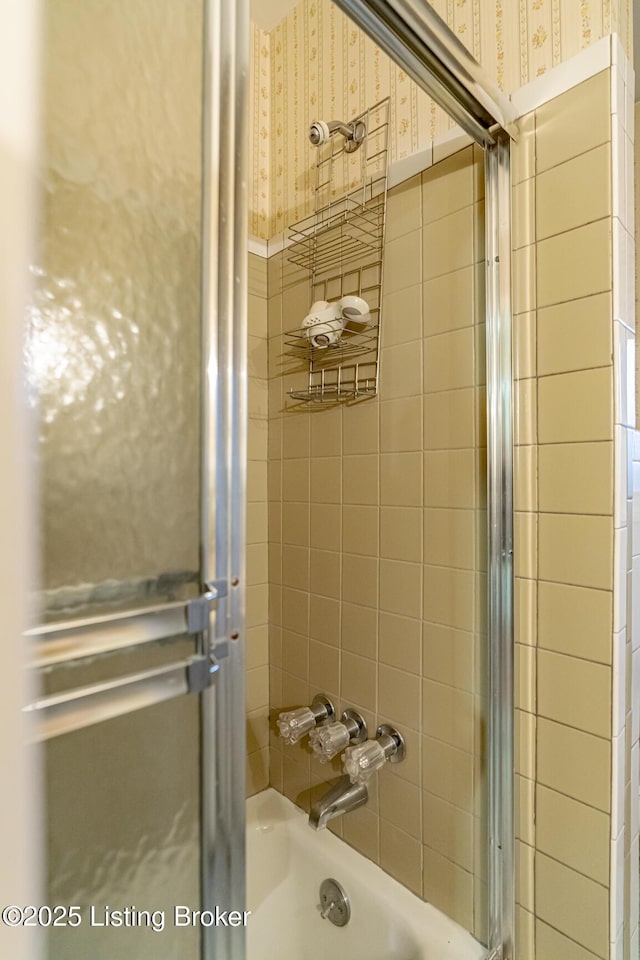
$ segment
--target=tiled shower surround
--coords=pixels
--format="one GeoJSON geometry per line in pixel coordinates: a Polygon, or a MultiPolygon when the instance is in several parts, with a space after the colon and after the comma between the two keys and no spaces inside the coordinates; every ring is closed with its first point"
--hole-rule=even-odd
{"type": "Polygon", "coordinates": [[[247,587],[246,700],[247,722],[247,792],[249,796],[268,786],[269,750],[268,608],[268,527],[267,504],[268,406],[267,302],[267,260],[250,254],[248,285],[248,416],[247,517],[247,587]]]}
{"type": "MultiPolygon", "coordinates": [[[[485,709],[482,701],[485,643],[485,441],[483,245],[483,170],[480,152],[469,147],[391,191],[388,198],[379,398],[344,404],[301,404],[286,397],[289,387],[303,383],[305,375],[283,355],[283,331],[298,328],[310,305],[309,277],[289,264],[286,251],[269,260],[269,481],[270,678],[272,711],[307,703],[316,691],[326,691],[339,709],[358,707],[372,731],[383,721],[399,726],[407,740],[407,760],[380,773],[368,805],[334,823],[337,833],[409,887],[481,937],[485,910],[483,822],[485,709]]],[[[307,744],[284,748],[276,736],[271,743],[271,783],[305,808],[340,769],[337,762],[328,768],[311,758],[307,744]]]]}
{"type": "MultiPolygon", "coordinates": [[[[484,433],[481,156],[470,146],[389,191],[379,398],[333,408],[292,404],[284,394],[301,377],[282,360],[282,330],[297,327],[309,308],[308,283],[287,264],[285,251],[254,267],[267,284],[253,291],[250,324],[261,342],[251,361],[253,400],[264,390],[264,332],[268,334],[268,423],[255,403],[251,470],[257,464],[249,515],[255,518],[254,543],[268,544],[268,577],[264,548],[250,552],[249,577],[254,600],[249,638],[251,790],[265,786],[268,751],[271,783],[304,808],[338,770],[316,764],[304,747],[285,748],[274,734],[273,715],[325,689],[339,707],[359,706],[373,729],[382,718],[396,723],[408,737],[408,760],[382,772],[368,806],[334,822],[335,831],[406,885],[482,938],[485,903],[483,813],[484,763],[484,433]],[[269,579],[269,695],[266,691],[264,595],[269,579]],[[268,427],[268,534],[262,469],[268,427]],[[265,746],[267,702],[272,712],[270,752],[265,746]]],[[[633,291],[622,249],[633,235],[626,154],[633,129],[626,115],[628,67],[613,37],[613,65],[525,116],[513,155],[513,272],[515,409],[517,960],[635,960],[637,953],[638,719],[631,706],[638,689],[640,547],[632,529],[639,500],[639,450],[632,399],[633,291]]]]}
{"type": "Polygon", "coordinates": [[[637,604],[626,584],[632,565],[631,484],[626,482],[631,466],[635,413],[632,402],[633,314],[626,263],[633,236],[632,180],[627,192],[625,166],[632,169],[631,126],[627,123],[629,70],[614,36],[612,70],[604,70],[523,118],[513,167],[514,341],[516,416],[516,767],[518,823],[518,960],[619,960],[637,957],[637,776],[637,747],[631,752],[632,617],[636,631],[637,604]],[[635,800],[630,786],[634,752],[636,757],[635,800]]]}

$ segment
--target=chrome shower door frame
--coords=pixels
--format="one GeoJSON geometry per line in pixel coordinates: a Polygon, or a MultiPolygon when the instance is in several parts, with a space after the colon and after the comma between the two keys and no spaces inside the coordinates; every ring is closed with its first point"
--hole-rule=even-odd
{"type": "MultiPolygon", "coordinates": [[[[227,582],[228,594],[220,599],[209,633],[219,668],[215,684],[201,696],[202,764],[202,899],[204,910],[220,905],[223,909],[244,910],[246,890],[245,815],[245,769],[246,759],[245,706],[245,570],[247,423],[247,387],[248,203],[246,181],[246,142],[249,64],[249,0],[205,0],[203,279],[202,326],[204,400],[201,497],[202,545],[201,567],[204,579],[227,582]]],[[[245,960],[245,928],[218,926],[202,928],[202,960],[245,960]]]]}
{"type": "Polygon", "coordinates": [[[514,802],[514,726],[515,716],[514,665],[515,643],[513,542],[513,391],[511,269],[511,140],[505,132],[498,131],[495,144],[485,147],[485,266],[487,423],[488,630],[489,634],[489,749],[488,761],[489,793],[488,932],[489,960],[515,960],[515,825],[514,802]]]}
{"type": "Polygon", "coordinates": [[[488,594],[489,671],[488,806],[489,845],[488,860],[488,960],[514,960],[515,918],[514,745],[513,430],[512,310],[511,305],[510,138],[517,135],[516,115],[512,104],[485,75],[484,71],[440,17],[424,0],[333,0],[366,33],[485,150],[485,229],[487,428],[488,594]]]}

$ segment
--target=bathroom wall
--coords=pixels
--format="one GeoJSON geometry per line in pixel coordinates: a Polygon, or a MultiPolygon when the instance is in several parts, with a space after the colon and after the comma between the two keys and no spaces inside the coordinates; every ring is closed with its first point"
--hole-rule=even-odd
{"type": "Polygon", "coordinates": [[[271,63],[270,59],[271,37],[270,32],[257,28],[252,22],[250,43],[249,124],[250,135],[249,166],[249,236],[268,239],[272,234],[270,202],[271,198],[271,148],[272,140],[271,117],[271,63]]]}
{"type": "MultiPolygon", "coordinates": [[[[312,200],[310,170],[314,158],[305,137],[308,124],[315,117],[348,118],[388,95],[392,101],[391,158],[397,159],[415,152],[452,125],[446,115],[360,31],[328,0],[302,0],[270,33],[252,28],[253,62],[251,131],[250,234],[267,239],[283,230],[306,213],[312,200]]],[[[536,0],[530,3],[495,3],[485,0],[429,0],[434,8],[502,89],[510,93],[612,32],[618,33],[630,52],[632,0],[536,0]]]]}
{"type": "MultiPolygon", "coordinates": [[[[2,609],[3,663],[0,678],[0,765],[5,773],[0,798],[0,846],[3,852],[3,868],[0,872],[0,898],[3,902],[44,903],[41,855],[41,800],[39,762],[33,744],[35,723],[22,708],[39,694],[32,672],[27,668],[32,655],[23,633],[29,622],[28,591],[31,587],[36,553],[33,517],[33,490],[30,481],[27,416],[23,392],[22,363],[24,344],[24,316],[29,297],[28,265],[32,257],[38,150],[40,9],[35,0],[11,0],[0,7],[0,263],[0,327],[3,333],[0,354],[0,448],[2,452],[0,495],[3,536],[0,545],[0,577],[2,584],[2,609]]],[[[0,928],[0,955],[21,960],[36,960],[44,955],[40,929],[11,928],[3,924],[0,928]]]]}
{"type": "Polygon", "coordinates": [[[513,166],[516,447],[516,716],[518,819],[518,960],[637,956],[637,881],[633,901],[628,850],[631,842],[625,761],[632,721],[630,618],[632,593],[625,588],[632,561],[630,530],[631,485],[627,485],[635,415],[629,404],[628,349],[633,343],[633,316],[626,277],[633,203],[626,189],[630,130],[624,54],[613,39],[614,65],[523,118],[513,166]]]}
{"type": "MultiPolygon", "coordinates": [[[[631,495],[637,513],[638,468],[632,484],[629,348],[634,324],[628,290],[620,300],[629,276],[628,172],[623,155],[632,132],[627,113],[630,75],[617,39],[612,38],[613,68],[546,103],[555,83],[538,96],[543,105],[525,117],[514,161],[514,283],[517,417],[516,494],[517,650],[518,960],[588,960],[637,955],[637,815],[638,723],[636,707],[639,669],[637,648],[639,539],[629,537],[631,495]]],[[[379,712],[384,641],[379,626],[375,653],[347,648],[334,597],[314,594],[310,550],[342,553],[333,589],[344,590],[345,507],[374,507],[378,515],[378,553],[371,557],[378,571],[382,568],[382,502],[345,503],[345,482],[356,485],[356,498],[369,497],[367,481],[348,473],[350,458],[380,458],[378,497],[382,488],[383,451],[355,453],[345,446],[345,427],[357,407],[333,414],[311,411],[291,428],[287,455],[276,334],[309,307],[308,291],[276,256],[269,263],[270,406],[269,522],[272,707],[301,703],[318,686],[356,682],[356,695],[374,689],[379,712]],[[314,502],[313,484],[334,491],[332,502],[314,502]],[[341,459],[338,493],[331,475],[333,457],[341,459]],[[311,539],[296,541],[299,521],[311,539]],[[329,473],[313,474],[320,459],[329,473]],[[309,484],[307,505],[298,491],[309,484]]],[[[426,823],[418,836],[415,798],[424,787],[423,772],[403,779],[400,769],[384,771],[384,787],[368,808],[335,827],[344,837],[412,888],[468,924],[470,913],[459,909],[455,844],[465,831],[438,829],[452,840],[438,872],[447,890],[440,901],[416,866],[419,843],[423,867],[429,860],[426,823]],[[402,780],[402,792],[389,807],[383,793],[402,780]]],[[[306,805],[327,773],[272,738],[273,784],[306,805]]],[[[614,29],[626,31],[628,5],[581,4],[578,49],[614,29]]],[[[296,44],[262,48],[281,63],[267,94],[287,95],[286,72],[314,32],[304,30],[296,44]]],[[[271,145],[287,138],[287,124],[304,109],[311,75],[303,59],[294,100],[287,100],[271,145]]],[[[577,5],[553,5],[552,48],[579,21],[577,5]]],[[[419,666],[404,659],[401,694],[405,707],[410,708],[419,666]]],[[[346,58],[335,106],[348,113],[347,89],[360,82],[346,58]]],[[[292,138],[280,177],[296,171],[292,138]]],[[[531,43],[549,56],[549,34],[543,30],[531,43]]],[[[396,654],[411,644],[409,630],[395,637],[396,654]]],[[[521,77],[528,79],[560,61],[554,57],[521,77]]],[[[413,450],[399,450],[397,460],[420,463],[413,450]]],[[[407,603],[409,579],[401,578],[397,595],[407,603]]],[[[549,4],[542,2],[526,14],[549,16],[549,4]]],[[[459,664],[453,644],[445,649],[452,670],[459,664]]],[[[317,90],[309,95],[313,114],[321,114],[317,90]]],[[[306,180],[300,171],[289,179],[302,190],[306,180]]],[[[299,121],[300,152],[309,115],[299,121]]],[[[352,431],[350,443],[366,435],[365,426],[352,431]]],[[[375,594],[380,624],[387,612],[375,594]]],[[[504,58],[519,49],[517,41],[504,48],[504,58]]],[[[401,259],[416,267],[407,245],[401,259]]],[[[401,506],[412,508],[405,485],[401,506]]],[[[387,401],[383,371],[380,407],[387,401]]],[[[358,537],[366,544],[367,530],[362,522],[358,537]]],[[[282,210],[292,209],[295,198],[283,201],[282,210]]],[[[408,485],[413,474],[404,470],[401,482],[408,485]]],[[[283,211],[283,225],[295,218],[283,211]]]]}
{"type": "Polygon", "coordinates": [[[247,490],[247,629],[246,661],[247,675],[246,698],[247,724],[247,796],[268,786],[268,713],[269,709],[268,652],[268,548],[267,495],[268,374],[267,353],[267,260],[249,253],[248,344],[248,408],[249,412],[247,490]]]}
{"type": "MultiPolygon", "coordinates": [[[[339,710],[354,705],[366,716],[371,734],[382,720],[399,726],[407,740],[407,760],[380,773],[369,804],[334,824],[337,833],[399,880],[482,938],[485,918],[484,771],[485,519],[484,333],[482,156],[470,146],[389,192],[382,330],[380,397],[347,405],[301,405],[285,398],[295,378],[283,353],[282,331],[297,326],[310,305],[308,277],[288,263],[285,252],[269,260],[269,453],[270,699],[272,712],[306,703],[320,689],[332,696],[339,710]]],[[[305,808],[340,769],[339,762],[328,768],[311,758],[306,743],[284,749],[276,736],[272,739],[271,783],[305,808]]]]}
{"type": "MultiPolygon", "coordinates": [[[[638,512],[637,473],[631,481],[634,418],[630,361],[634,322],[629,281],[630,232],[628,74],[622,50],[613,39],[613,65],[523,118],[513,166],[516,459],[516,580],[517,947],[519,960],[613,958],[637,949],[637,820],[638,716],[632,700],[638,684],[638,539],[630,537],[633,510],[638,512]]],[[[269,263],[271,678],[271,708],[300,703],[322,687],[354,701],[383,716],[386,678],[397,679],[395,707],[410,731],[415,696],[421,696],[417,735],[427,742],[434,688],[429,682],[429,635],[423,628],[421,662],[415,659],[411,577],[416,558],[388,559],[383,534],[385,508],[393,511],[395,542],[417,550],[419,523],[399,524],[415,510],[430,511],[412,484],[430,460],[426,431],[423,463],[407,437],[432,406],[425,365],[422,404],[392,392],[412,389],[411,364],[419,353],[418,288],[422,288],[422,353],[428,357],[428,282],[418,250],[426,248],[426,228],[416,228],[430,178],[446,171],[434,196],[447,204],[449,174],[455,183],[454,157],[418,178],[390,191],[381,398],[339,411],[283,412],[279,331],[308,306],[308,288],[286,269],[283,254],[269,263]],[[409,365],[394,366],[396,317],[413,327],[409,365]],[[383,499],[385,462],[397,468],[402,492],[395,504],[383,499]],[[378,588],[352,605],[349,590],[367,588],[366,568],[377,570],[378,588]],[[384,637],[390,594],[403,629],[384,637]],[[403,570],[383,600],[389,562],[403,570]],[[352,628],[350,606],[371,607],[378,613],[365,612],[352,628]],[[377,445],[367,446],[369,416],[378,424],[377,445]],[[395,406],[403,415],[383,438],[395,406]],[[370,458],[378,462],[378,486],[370,478],[370,458]],[[322,564],[331,552],[341,554],[333,569],[322,564]],[[348,529],[358,510],[363,517],[353,534],[348,529]]],[[[424,752],[421,771],[385,770],[373,804],[337,825],[343,836],[404,883],[480,934],[481,875],[465,871],[459,847],[469,837],[460,821],[438,819],[429,805],[430,769],[424,752]],[[434,857],[428,831],[435,824],[442,847],[434,857]],[[476,890],[475,919],[465,896],[466,883],[476,890]],[[430,867],[435,864],[441,890],[430,886],[430,867]]],[[[272,783],[306,806],[326,773],[301,751],[285,751],[272,739],[272,783]]],[[[468,664],[457,623],[440,649],[449,674],[435,674],[454,699],[464,685],[459,670],[468,664]]],[[[439,362],[438,369],[457,377],[466,352],[458,338],[454,363],[439,362]]],[[[456,736],[460,729],[440,701],[441,737],[456,736]]],[[[435,314],[455,316],[456,306],[445,296],[435,314]]],[[[421,541],[423,564],[433,543],[425,525],[421,541]]],[[[459,546],[465,539],[451,526],[445,544],[459,546]]],[[[449,816],[463,814],[458,793],[446,809],[449,816]]],[[[465,484],[464,469],[448,474],[449,485],[465,484]]],[[[435,421],[451,430],[465,421],[441,416],[435,421]]],[[[429,599],[425,579],[420,601],[426,622],[429,599]]],[[[435,780],[451,785],[452,763],[435,780]]],[[[455,610],[464,606],[464,591],[457,592],[455,610]]],[[[481,197],[480,179],[475,178],[475,204],[481,197]]],[[[480,513],[474,530],[480,544],[480,513]]]]}
{"type": "Polygon", "coordinates": [[[577,943],[599,957],[608,957],[608,921],[613,593],[613,412],[610,148],[610,76],[607,70],[527,117],[522,125],[524,135],[514,156],[514,319],[516,370],[516,488],[517,756],[519,888],[518,934],[522,958],[569,955],[577,943]],[[563,202],[569,194],[577,198],[574,206],[563,202]]]}

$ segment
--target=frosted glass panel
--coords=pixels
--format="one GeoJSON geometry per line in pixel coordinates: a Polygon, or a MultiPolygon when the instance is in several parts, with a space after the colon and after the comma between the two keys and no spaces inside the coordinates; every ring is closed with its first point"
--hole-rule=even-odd
{"type": "Polygon", "coordinates": [[[202,2],[195,0],[45,0],[43,163],[38,256],[34,265],[35,289],[26,348],[31,400],[39,416],[39,464],[41,488],[41,578],[46,616],[70,615],[106,603],[128,606],[193,593],[199,578],[199,371],[202,43],[202,2]]]}
{"type": "Polygon", "coordinates": [[[200,956],[198,928],[174,927],[172,914],[177,904],[200,910],[199,755],[198,697],[183,697],[49,741],[45,753],[48,817],[47,828],[48,884],[45,903],[79,906],[83,922],[75,928],[49,928],[47,960],[195,960],[200,956]],[[123,926],[106,926],[106,907],[111,914],[122,912],[123,926]],[[151,914],[148,922],[142,911],[151,914]]]}

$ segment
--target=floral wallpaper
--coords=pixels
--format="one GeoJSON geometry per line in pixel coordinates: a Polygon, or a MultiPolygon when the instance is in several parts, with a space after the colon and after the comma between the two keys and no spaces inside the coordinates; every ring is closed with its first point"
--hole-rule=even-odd
{"type": "Polygon", "coordinates": [[[271,152],[271,124],[270,89],[271,77],[270,54],[271,37],[268,32],[258,29],[252,23],[250,56],[251,68],[249,99],[250,149],[250,163],[249,232],[251,236],[267,239],[271,234],[270,198],[271,152]]]}
{"type": "MultiPolygon", "coordinates": [[[[390,156],[392,161],[418,151],[452,125],[447,116],[383,53],[328,0],[302,0],[270,33],[252,27],[250,235],[267,239],[279,233],[311,210],[314,152],[305,135],[310,122],[315,118],[347,120],[388,95],[392,105],[390,156]]],[[[616,31],[629,49],[632,33],[632,0],[428,0],[504,91],[510,93],[606,35],[616,31]]]]}

